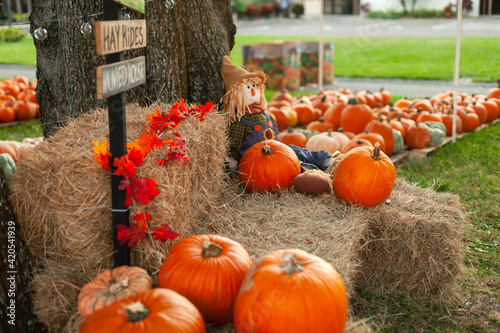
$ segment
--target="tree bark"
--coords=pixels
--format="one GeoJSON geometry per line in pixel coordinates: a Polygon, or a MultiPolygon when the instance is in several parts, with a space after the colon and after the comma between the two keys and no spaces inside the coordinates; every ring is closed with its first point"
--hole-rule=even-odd
{"type": "Polygon", "coordinates": [[[47,332],[34,313],[30,295],[31,285],[31,277],[33,266],[33,260],[29,252],[25,247],[21,226],[18,223],[8,199],[9,189],[0,166],[0,256],[3,260],[0,263],[0,318],[2,318],[0,325],[0,332],[11,333],[47,332]]]}
{"type": "MultiPolygon", "coordinates": [[[[146,1],[146,15],[131,11],[131,19],[147,19],[147,48],[124,52],[124,59],[130,59],[142,55],[146,56],[146,67],[147,83],[126,92],[127,102],[137,102],[143,105],[156,101],[175,102],[181,98],[193,103],[218,102],[224,93],[224,88],[220,74],[221,58],[228,54],[234,45],[235,26],[233,22],[229,0],[177,0],[174,9],[166,9],[164,1],[146,1]]],[[[42,22],[61,18],[78,17],[102,12],[102,2],[79,1],[38,0],[33,3],[33,9],[30,19],[38,21],[48,32],[47,38],[42,41],[35,40],[37,55],[37,96],[40,108],[42,126],[45,138],[51,136],[60,126],[64,126],[69,119],[98,107],[105,107],[107,103],[96,99],[96,68],[104,63],[104,57],[95,53],[95,34],[85,37],[80,32],[81,18],[52,22],[42,22]]],[[[91,25],[102,19],[102,15],[88,17],[91,25]]]]}

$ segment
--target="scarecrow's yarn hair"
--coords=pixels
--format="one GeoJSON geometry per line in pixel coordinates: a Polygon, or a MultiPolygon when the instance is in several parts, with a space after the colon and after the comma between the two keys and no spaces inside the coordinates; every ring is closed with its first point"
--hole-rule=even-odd
{"type": "Polygon", "coordinates": [[[255,84],[260,93],[260,103],[263,109],[267,109],[267,102],[265,96],[264,89],[265,85],[261,84],[261,80],[257,78],[247,78],[236,84],[234,84],[226,94],[225,96],[228,100],[223,108],[229,113],[230,121],[233,122],[240,118],[244,116],[245,113],[248,106],[245,101],[244,90],[244,86],[247,85],[255,84]]]}

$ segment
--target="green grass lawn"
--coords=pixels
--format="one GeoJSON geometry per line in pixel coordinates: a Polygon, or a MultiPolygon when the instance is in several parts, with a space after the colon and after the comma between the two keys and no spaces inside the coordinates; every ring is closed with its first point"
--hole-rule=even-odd
{"type": "Polygon", "coordinates": [[[25,65],[36,66],[36,52],[33,40],[31,35],[27,35],[24,39],[18,42],[0,42],[0,64],[6,64],[25,65]]]}
{"type": "MultiPolygon", "coordinates": [[[[453,80],[456,38],[378,37],[343,37],[341,38],[325,38],[325,40],[334,42],[335,52],[335,75],[341,77],[360,77],[453,80]]],[[[462,38],[460,77],[471,78],[475,81],[494,82],[500,75],[500,62],[497,57],[500,52],[500,38],[462,38]]],[[[231,54],[234,64],[242,65],[242,46],[284,40],[288,41],[317,40],[312,38],[288,37],[241,36],[236,35],[236,43],[231,54]]]]}

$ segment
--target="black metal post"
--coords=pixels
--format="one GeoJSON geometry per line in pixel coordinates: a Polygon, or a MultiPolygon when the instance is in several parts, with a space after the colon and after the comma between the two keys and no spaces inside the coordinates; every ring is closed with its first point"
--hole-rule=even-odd
{"type": "MultiPolygon", "coordinates": [[[[117,237],[118,232],[117,225],[129,225],[128,220],[128,211],[125,207],[125,190],[119,190],[118,188],[121,177],[112,174],[111,178],[112,194],[113,233],[114,265],[116,267],[126,265],[130,265],[130,260],[129,249],[126,245],[120,246],[117,237]]],[[[126,138],[125,97],[124,93],[122,93],[108,97],[109,121],[110,145],[110,152],[113,157],[120,157],[126,154],[126,138]]],[[[108,0],[103,0],[104,21],[116,20],[120,20],[121,16],[121,6],[115,2],[108,0]]],[[[111,54],[105,56],[107,64],[123,61],[123,54],[120,52],[111,54]]],[[[116,169],[112,166],[112,173],[116,169]]]]}

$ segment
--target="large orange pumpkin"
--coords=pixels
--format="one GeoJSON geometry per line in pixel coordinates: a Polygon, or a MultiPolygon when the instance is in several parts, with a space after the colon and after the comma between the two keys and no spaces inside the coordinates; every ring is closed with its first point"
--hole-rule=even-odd
{"type": "Polygon", "coordinates": [[[361,147],[355,148],[346,153],[335,169],[333,175],[333,188],[337,196],[343,201],[366,207],[370,207],[384,202],[390,195],[395,184],[396,178],[396,173],[394,165],[390,158],[384,153],[380,151],[380,144],[376,143],[374,147],[361,147]]]}
{"type": "Polygon", "coordinates": [[[235,304],[233,324],[236,333],[253,332],[286,333],[298,332],[303,333],[338,333],[343,332],[347,316],[347,298],[344,285],[340,276],[333,266],[322,259],[299,249],[285,249],[272,252],[257,259],[251,267],[244,280],[235,304]]]}
{"type": "Polygon", "coordinates": [[[274,140],[267,140],[255,144],[248,149],[242,157],[239,163],[238,170],[239,179],[243,187],[252,192],[267,192],[274,193],[288,189],[293,185],[293,181],[296,176],[301,173],[300,163],[297,156],[291,148],[281,142],[274,140]]]}
{"type": "Polygon", "coordinates": [[[140,333],[163,332],[204,333],[206,332],[205,324],[200,313],[192,303],[188,299],[172,290],[160,288],[148,290],[121,300],[98,310],[83,323],[80,328],[79,333],[96,333],[129,332],[140,333]]]}
{"type": "Polygon", "coordinates": [[[196,235],[185,238],[174,245],[168,254],[158,276],[158,283],[159,287],[171,289],[188,298],[198,309],[206,322],[217,326],[231,322],[233,308],[240,286],[252,262],[251,257],[242,245],[228,238],[216,235],[196,235]]]}
{"type": "Polygon", "coordinates": [[[349,102],[342,112],[340,116],[340,127],[342,127],[344,131],[353,132],[355,135],[364,131],[366,125],[374,118],[373,114],[368,106],[364,104],[359,104],[355,98],[351,98],[349,102]]]}
{"type": "Polygon", "coordinates": [[[120,300],[152,288],[152,279],[145,270],[139,267],[120,266],[112,270],[106,270],[101,273],[93,280],[85,285],[81,290],[78,296],[77,306],[80,313],[83,318],[87,318],[97,310],[120,300]]]}

